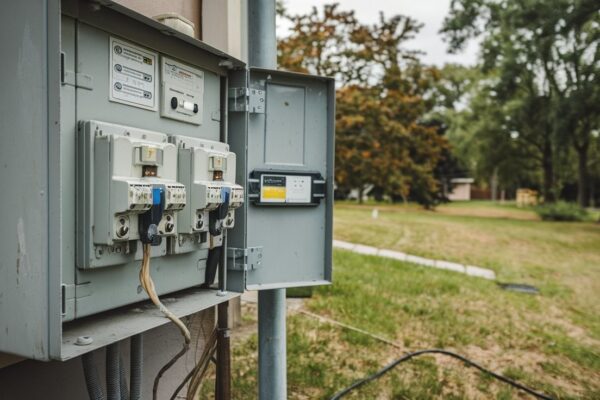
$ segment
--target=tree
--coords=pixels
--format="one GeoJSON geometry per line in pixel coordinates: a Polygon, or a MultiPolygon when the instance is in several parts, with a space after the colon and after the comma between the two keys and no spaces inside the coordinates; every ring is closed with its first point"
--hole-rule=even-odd
{"type": "MultiPolygon", "coordinates": [[[[439,70],[439,78],[435,83],[431,96],[436,99],[435,106],[425,118],[428,124],[437,125],[449,142],[450,148],[444,153],[443,162],[436,168],[436,177],[441,181],[447,189],[451,189],[451,179],[460,178],[475,174],[486,175],[477,169],[482,153],[475,145],[475,141],[470,104],[477,93],[477,87],[483,77],[478,68],[465,66],[457,64],[446,64],[439,70]]],[[[476,176],[480,180],[483,176],[476,176]]],[[[488,176],[482,178],[487,181],[488,176]]]]}
{"type": "Polygon", "coordinates": [[[338,90],[336,96],[337,105],[336,110],[336,150],[335,154],[336,172],[336,182],[339,190],[348,192],[352,189],[358,189],[358,199],[362,202],[363,192],[367,184],[371,183],[374,172],[374,167],[373,163],[381,146],[374,134],[380,129],[377,125],[378,99],[377,93],[371,89],[351,84],[338,90]]]}
{"type": "Polygon", "coordinates": [[[530,143],[539,148],[544,159],[544,190],[551,199],[554,170],[551,160],[557,158],[556,149],[563,143],[569,143],[576,152],[578,160],[578,201],[583,206],[588,203],[589,175],[589,156],[593,130],[598,128],[600,112],[600,4],[595,0],[453,0],[442,31],[449,40],[450,48],[455,51],[460,50],[470,38],[482,36],[482,66],[484,71],[496,71],[498,78],[495,89],[499,96],[499,101],[508,102],[520,125],[519,134],[524,133],[530,143]],[[536,112],[536,118],[532,118],[531,112],[536,112]]]}
{"type": "Polygon", "coordinates": [[[279,4],[279,15],[292,23],[289,35],[278,41],[278,66],[291,71],[335,77],[337,81],[343,84],[350,82],[353,76],[360,75],[360,67],[349,62],[348,57],[352,55],[353,51],[348,40],[359,27],[353,11],[340,11],[338,3],[323,5],[322,13],[314,6],[307,15],[291,15],[287,13],[283,4],[279,4]]]}
{"type": "Polygon", "coordinates": [[[439,183],[434,176],[434,170],[442,158],[447,143],[436,127],[424,124],[422,118],[433,106],[434,102],[427,96],[438,76],[437,70],[420,65],[417,52],[407,50],[402,46],[418,32],[420,25],[414,19],[403,16],[394,16],[388,19],[381,13],[378,23],[369,26],[358,23],[351,12],[340,11],[337,4],[324,6],[322,14],[315,8],[306,16],[287,16],[292,22],[291,34],[279,41],[279,66],[293,71],[319,73],[336,77],[338,84],[336,126],[336,182],[339,189],[358,188],[360,193],[368,185],[374,185],[378,191],[391,197],[406,200],[411,196],[429,208],[438,201],[439,183]]]}

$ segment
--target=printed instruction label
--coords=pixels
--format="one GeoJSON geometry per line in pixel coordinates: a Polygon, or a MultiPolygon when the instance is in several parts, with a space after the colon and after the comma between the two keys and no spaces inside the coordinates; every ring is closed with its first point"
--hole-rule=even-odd
{"type": "Polygon", "coordinates": [[[261,188],[260,201],[266,203],[311,203],[311,176],[279,175],[261,175],[261,188]]]}
{"type": "Polygon", "coordinates": [[[163,80],[172,85],[178,86],[194,94],[202,96],[204,87],[203,83],[204,77],[203,71],[186,65],[171,59],[163,57],[163,80]]]}
{"type": "Polygon", "coordinates": [[[311,176],[288,176],[286,184],[286,202],[291,203],[311,203],[311,176]]]}
{"type": "Polygon", "coordinates": [[[146,109],[157,110],[158,106],[157,95],[157,66],[158,54],[144,49],[112,37],[110,39],[110,77],[109,100],[122,103],[146,109]]]}

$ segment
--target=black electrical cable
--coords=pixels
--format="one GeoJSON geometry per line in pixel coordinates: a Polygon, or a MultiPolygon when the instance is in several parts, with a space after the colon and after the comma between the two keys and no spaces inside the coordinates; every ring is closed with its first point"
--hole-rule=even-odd
{"type": "Polygon", "coordinates": [[[125,366],[123,358],[121,357],[119,362],[120,390],[121,400],[130,400],[129,395],[129,389],[127,381],[125,366]]]}
{"type": "Polygon", "coordinates": [[[544,394],[540,393],[517,382],[487,369],[480,365],[460,355],[447,350],[439,349],[427,349],[408,353],[404,355],[373,374],[357,381],[348,387],[336,393],[330,400],[336,400],[340,399],[355,389],[369,382],[379,378],[394,368],[401,363],[409,360],[415,357],[425,354],[441,354],[456,358],[462,361],[469,366],[477,369],[489,375],[494,378],[499,380],[525,392],[539,399],[548,400],[554,400],[553,398],[544,394]]]}
{"type": "Polygon", "coordinates": [[[205,277],[205,281],[204,286],[208,288],[214,283],[216,276],[222,252],[222,245],[209,250],[208,256],[206,264],[205,277]]]}
{"type": "Polygon", "coordinates": [[[107,396],[107,400],[121,400],[121,394],[120,373],[119,369],[120,359],[120,342],[116,342],[106,347],[106,378],[107,396]]]}
{"type": "Polygon", "coordinates": [[[98,372],[96,366],[93,352],[87,352],[82,357],[83,368],[86,386],[88,391],[89,397],[90,400],[107,400],[103,390],[102,385],[98,376],[98,372]]]}
{"type": "Polygon", "coordinates": [[[140,333],[131,337],[130,342],[130,400],[141,400],[142,396],[142,387],[143,365],[143,334],[140,333]]]}

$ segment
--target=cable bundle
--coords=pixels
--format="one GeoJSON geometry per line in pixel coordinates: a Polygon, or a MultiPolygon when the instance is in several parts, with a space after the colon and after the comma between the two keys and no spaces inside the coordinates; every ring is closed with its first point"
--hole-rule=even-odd
{"type": "Polygon", "coordinates": [[[180,358],[189,350],[191,339],[191,335],[189,330],[185,324],[165,306],[161,302],[156,292],[154,283],[150,274],[150,262],[151,248],[149,244],[143,244],[143,256],[142,265],[139,276],[141,285],[148,295],[150,299],[164,315],[174,323],[179,329],[184,338],[184,344],[181,350],[168,362],[160,369],[154,381],[153,390],[153,399],[156,400],[159,382],[163,374],[180,358]]]}

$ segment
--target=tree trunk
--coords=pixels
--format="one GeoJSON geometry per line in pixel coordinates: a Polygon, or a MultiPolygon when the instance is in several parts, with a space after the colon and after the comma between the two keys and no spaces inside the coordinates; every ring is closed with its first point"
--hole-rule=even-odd
{"type": "Polygon", "coordinates": [[[372,194],[375,200],[379,202],[382,202],[384,199],[384,193],[383,189],[376,187],[372,190],[371,190],[370,194],[372,194]]]}
{"type": "Polygon", "coordinates": [[[364,190],[362,186],[361,185],[358,189],[358,203],[361,204],[363,203],[363,190],[364,190]]]}
{"type": "Polygon", "coordinates": [[[584,145],[576,148],[578,155],[578,197],[577,195],[578,202],[581,207],[587,207],[589,199],[588,192],[589,185],[588,166],[588,145],[584,145]]]}
{"type": "Polygon", "coordinates": [[[551,203],[556,201],[556,197],[554,189],[554,174],[553,155],[551,143],[548,140],[544,145],[544,150],[542,156],[543,180],[543,196],[545,202],[551,203]]]}
{"type": "Polygon", "coordinates": [[[498,167],[495,167],[493,171],[493,172],[490,183],[491,193],[491,200],[495,203],[498,199],[498,167]]]}

